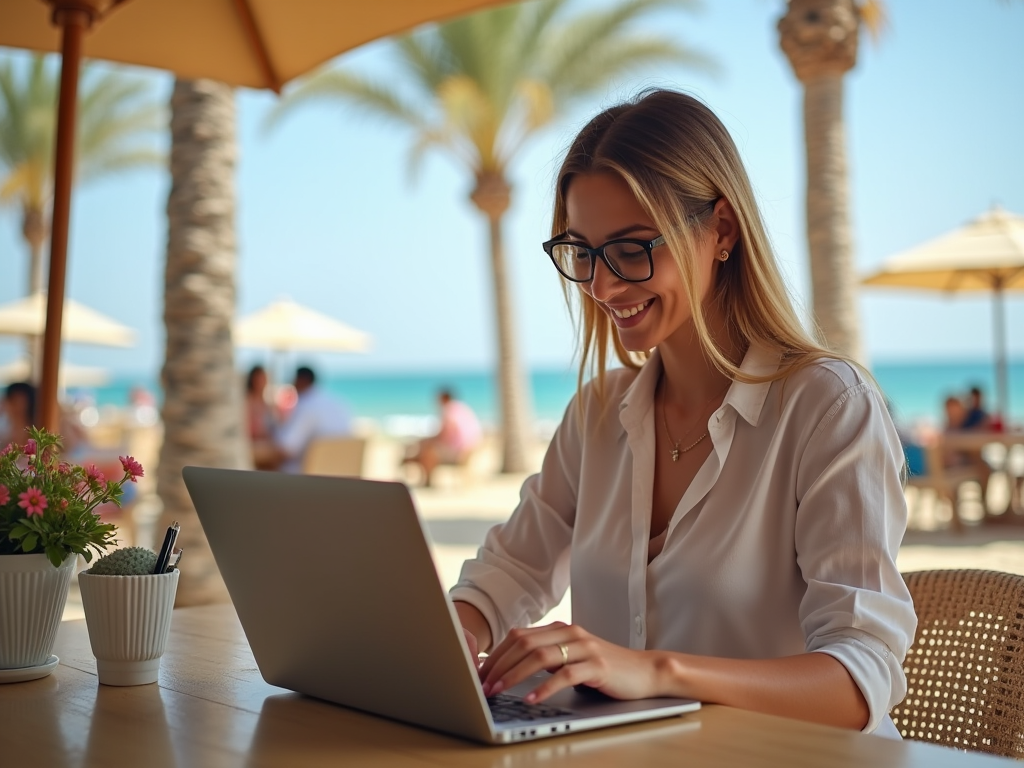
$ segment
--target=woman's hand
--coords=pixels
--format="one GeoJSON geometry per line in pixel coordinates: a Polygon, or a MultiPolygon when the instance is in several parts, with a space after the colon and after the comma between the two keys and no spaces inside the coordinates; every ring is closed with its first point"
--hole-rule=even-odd
{"type": "Polygon", "coordinates": [[[515,686],[541,670],[548,670],[553,675],[523,699],[530,703],[543,701],[558,691],[574,685],[583,684],[618,699],[638,699],[660,695],[653,654],[624,648],[596,637],[578,626],[557,622],[546,626],[514,630],[493,650],[479,670],[485,696],[492,696],[515,686]]]}

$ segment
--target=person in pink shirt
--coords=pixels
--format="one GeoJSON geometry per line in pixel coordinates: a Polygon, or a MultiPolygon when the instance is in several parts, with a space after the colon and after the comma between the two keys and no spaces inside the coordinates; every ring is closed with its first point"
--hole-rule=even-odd
{"type": "Polygon", "coordinates": [[[437,433],[420,441],[415,453],[402,462],[419,464],[423,471],[424,485],[430,487],[433,472],[439,464],[458,465],[465,463],[471,453],[482,441],[482,429],[478,418],[469,406],[455,398],[450,390],[445,389],[439,392],[438,399],[440,406],[440,427],[437,433]]]}

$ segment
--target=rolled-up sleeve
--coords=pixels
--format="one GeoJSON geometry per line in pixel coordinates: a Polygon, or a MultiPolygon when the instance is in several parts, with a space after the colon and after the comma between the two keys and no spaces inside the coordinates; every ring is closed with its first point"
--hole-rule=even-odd
{"type": "Polygon", "coordinates": [[[518,505],[508,521],[491,529],[476,557],[463,565],[458,583],[449,592],[453,600],[466,602],[479,609],[489,623],[494,644],[500,642],[512,628],[536,622],[560,602],[569,585],[569,550],[572,538],[579,478],[581,443],[576,401],[572,401],[549,446],[540,473],[527,479],[522,488],[518,505]]]}
{"type": "Polygon", "coordinates": [[[871,714],[865,731],[872,731],[906,694],[906,681],[902,666],[917,624],[912,601],[895,561],[906,525],[907,511],[900,475],[903,456],[897,435],[879,392],[872,384],[862,382],[846,389],[817,424],[802,453],[797,477],[798,501],[795,536],[797,563],[808,588],[800,605],[800,619],[809,651],[830,654],[844,665],[866,699],[871,714]]]}

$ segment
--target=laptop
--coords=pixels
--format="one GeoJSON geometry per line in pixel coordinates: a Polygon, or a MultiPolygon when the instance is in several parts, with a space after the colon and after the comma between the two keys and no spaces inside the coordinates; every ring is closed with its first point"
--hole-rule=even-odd
{"type": "Polygon", "coordinates": [[[532,678],[493,699],[485,699],[453,606],[437,575],[426,534],[405,484],[344,477],[326,477],[185,466],[182,474],[260,672],[267,683],[373,714],[488,744],[503,744],[682,714],[700,708],[697,700],[668,698],[620,702],[594,691],[566,689],[538,705],[527,705],[520,699],[540,682],[532,678]]]}

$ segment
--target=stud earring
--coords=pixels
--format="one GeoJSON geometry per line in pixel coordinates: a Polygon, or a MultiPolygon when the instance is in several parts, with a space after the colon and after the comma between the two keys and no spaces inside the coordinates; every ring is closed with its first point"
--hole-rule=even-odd
{"type": "Polygon", "coordinates": [[[730,255],[727,250],[723,249],[720,253],[717,258],[722,262],[727,261],[730,255]]]}

